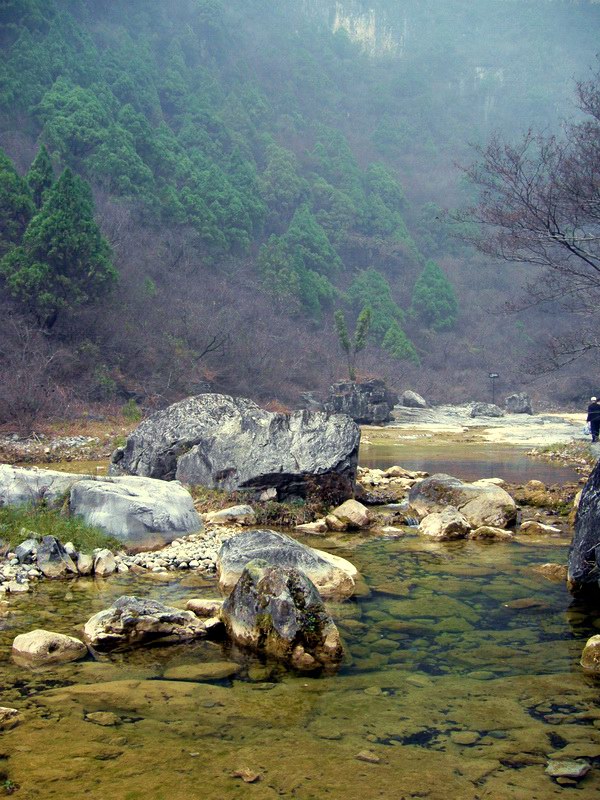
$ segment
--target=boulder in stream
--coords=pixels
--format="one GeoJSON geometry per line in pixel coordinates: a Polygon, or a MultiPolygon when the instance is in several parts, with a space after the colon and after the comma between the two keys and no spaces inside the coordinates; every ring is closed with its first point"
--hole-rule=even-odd
{"type": "Polygon", "coordinates": [[[517,508],[514,499],[503,489],[495,484],[469,483],[440,472],[415,484],[411,489],[408,496],[409,505],[419,517],[442,511],[448,506],[452,506],[461,512],[473,528],[484,526],[504,528],[514,525],[517,515],[517,508]]]}
{"type": "Polygon", "coordinates": [[[238,644],[284,661],[300,671],[311,671],[338,666],[344,654],[338,629],[327,612],[317,589],[307,576],[297,568],[276,566],[261,560],[254,560],[248,563],[229,597],[225,602],[221,614],[227,633],[238,644]]]}
{"type": "Polygon", "coordinates": [[[193,612],[167,606],[157,601],[129,596],[122,596],[109,608],[95,614],[86,623],[84,629],[85,640],[97,650],[106,650],[141,645],[158,641],[162,643],[174,643],[192,640],[206,635],[205,625],[193,612]]]}
{"type": "Polygon", "coordinates": [[[275,488],[279,500],[322,493],[331,502],[340,502],[352,496],[355,482],[360,434],[358,427],[349,417],[339,414],[332,415],[304,410],[288,414],[268,412],[249,400],[217,394],[204,394],[176,403],[144,420],[129,437],[125,447],[115,451],[112,456],[111,475],[128,474],[170,480],[177,479],[188,485],[199,485],[231,491],[245,489],[260,493],[275,488]]]}
{"type": "Polygon", "coordinates": [[[67,635],[41,629],[37,629],[28,633],[20,634],[14,639],[12,647],[12,657],[19,665],[38,666],[46,664],[70,662],[85,657],[88,652],[86,645],[78,639],[67,635]]]}
{"type": "Polygon", "coordinates": [[[282,533],[269,530],[253,530],[232,537],[224,541],[219,552],[217,563],[220,590],[224,593],[230,592],[238,581],[247,563],[258,558],[273,566],[297,568],[307,575],[323,597],[348,597],[354,593],[357,570],[352,564],[344,559],[307,546],[282,533]]]}
{"type": "Polygon", "coordinates": [[[592,594],[597,596],[600,592],[599,576],[600,572],[600,460],[594,468],[585,485],[581,495],[576,514],[574,535],[569,552],[567,586],[574,595],[592,594]]]}

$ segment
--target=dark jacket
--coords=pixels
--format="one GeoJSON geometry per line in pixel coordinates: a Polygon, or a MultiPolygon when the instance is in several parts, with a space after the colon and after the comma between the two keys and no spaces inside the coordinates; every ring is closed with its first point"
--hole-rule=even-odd
{"type": "Polygon", "coordinates": [[[587,421],[591,423],[594,422],[600,422],[600,402],[593,402],[588,407],[587,421]]]}

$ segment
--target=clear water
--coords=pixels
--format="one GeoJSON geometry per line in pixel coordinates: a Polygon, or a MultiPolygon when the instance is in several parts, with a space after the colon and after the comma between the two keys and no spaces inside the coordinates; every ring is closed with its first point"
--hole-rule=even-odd
{"type": "Polygon", "coordinates": [[[571,468],[528,457],[526,449],[508,445],[486,444],[481,442],[464,444],[418,440],[407,442],[361,443],[359,462],[364,467],[384,469],[394,465],[400,465],[409,470],[422,470],[432,473],[446,473],[467,481],[476,480],[480,478],[499,477],[510,483],[523,483],[533,479],[540,480],[549,485],[578,481],[579,475],[571,468]]]}
{"type": "Polygon", "coordinates": [[[531,569],[536,563],[565,561],[567,542],[557,539],[546,545],[459,543],[429,543],[410,533],[396,540],[351,537],[316,544],[351,559],[360,569],[368,588],[359,598],[329,606],[344,637],[348,658],[337,676],[305,678],[222,645],[208,643],[148,648],[63,666],[33,671],[15,667],[8,656],[13,636],[39,626],[77,635],[86,619],[121,594],[132,593],[178,604],[193,596],[217,596],[211,580],[175,577],[167,583],[125,576],[106,581],[44,582],[32,595],[12,598],[0,632],[2,704],[20,708],[23,720],[15,729],[0,734],[0,774],[19,785],[18,798],[115,798],[149,800],[195,798],[297,798],[305,800],[328,798],[419,798],[472,800],[517,798],[545,800],[567,793],[582,799],[596,798],[600,789],[600,680],[583,674],[578,664],[584,641],[600,627],[600,614],[590,614],[573,604],[563,585],[547,581],[531,569]],[[586,757],[595,768],[576,788],[561,787],[544,773],[548,754],[560,752],[567,758],[586,757]],[[193,681],[167,680],[170,668],[206,665],[208,674],[193,681]],[[121,718],[117,726],[101,727],[84,719],[91,711],[112,711],[121,718]],[[210,665],[225,661],[237,664],[237,674],[223,679],[210,678],[210,665]],[[234,774],[244,770],[259,778],[250,785],[234,774]]]}

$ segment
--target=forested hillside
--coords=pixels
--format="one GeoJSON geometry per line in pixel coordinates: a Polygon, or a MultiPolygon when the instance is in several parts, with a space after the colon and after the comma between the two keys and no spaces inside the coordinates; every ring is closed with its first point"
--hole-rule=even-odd
{"type": "Polygon", "coordinates": [[[41,411],[59,413],[75,401],[135,400],[156,405],[206,387],[294,405],[301,391],[319,389],[344,376],[344,359],[335,333],[334,312],[342,311],[351,328],[366,306],[371,310],[370,340],[357,367],[361,375],[381,375],[400,388],[410,385],[436,398],[472,399],[484,392],[487,370],[498,370],[510,390],[521,387],[518,362],[544,331],[544,315],[532,311],[526,318],[497,316],[521,275],[486,262],[463,244],[442,210],[468,201],[471,193],[455,163],[469,161],[469,142],[483,142],[496,127],[515,135],[532,125],[557,127],[575,109],[569,103],[575,81],[594,64],[600,9],[595,3],[487,0],[474,4],[461,1],[342,3],[251,0],[127,0],[12,0],[0,6],[0,143],[5,153],[0,160],[0,290],[4,322],[0,359],[5,380],[0,391],[0,420],[41,411]]]}

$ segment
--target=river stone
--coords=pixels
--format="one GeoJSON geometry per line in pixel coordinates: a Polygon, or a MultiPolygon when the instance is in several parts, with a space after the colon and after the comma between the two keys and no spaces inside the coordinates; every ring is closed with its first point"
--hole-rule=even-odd
{"type": "Polygon", "coordinates": [[[403,406],[413,408],[427,408],[427,402],[422,396],[415,392],[410,390],[408,390],[403,393],[401,400],[403,406]]]}
{"type": "Polygon", "coordinates": [[[504,412],[501,408],[494,404],[482,403],[475,403],[471,409],[470,415],[472,418],[481,417],[504,417],[504,412]]]}
{"type": "Polygon", "coordinates": [[[0,507],[7,506],[35,505],[41,503],[51,506],[59,506],[63,504],[68,495],[72,485],[78,481],[89,476],[35,468],[29,468],[15,467],[0,463],[0,507]]]}
{"type": "Polygon", "coordinates": [[[397,395],[389,390],[382,379],[376,379],[361,383],[349,382],[339,382],[330,387],[329,394],[323,408],[331,413],[348,415],[359,424],[373,424],[378,425],[392,420],[392,411],[398,400],[397,395]]]}
{"type": "Polygon", "coordinates": [[[600,588],[599,580],[600,558],[600,461],[598,461],[584,486],[575,518],[575,531],[569,552],[567,585],[573,595],[588,594],[593,594],[597,596],[600,588]]]}
{"type": "Polygon", "coordinates": [[[77,574],[77,567],[59,540],[52,536],[44,536],[38,545],[36,561],[37,567],[43,574],[46,578],[60,578],[65,577],[70,573],[77,574]]]}
{"type": "Polygon", "coordinates": [[[99,577],[106,577],[112,574],[116,571],[117,567],[114,555],[109,549],[101,549],[95,554],[93,562],[93,573],[99,577]]]}
{"type": "Polygon", "coordinates": [[[554,563],[542,563],[544,564],[539,564],[532,567],[533,570],[549,580],[556,582],[563,582],[567,581],[568,569],[566,565],[554,563]]]}
{"type": "Polygon", "coordinates": [[[243,525],[256,525],[256,519],[254,511],[252,507],[248,505],[237,505],[216,511],[204,514],[204,521],[208,523],[217,524],[226,524],[233,523],[243,525]]]}
{"type": "Polygon", "coordinates": [[[169,480],[176,478],[189,485],[200,485],[229,491],[251,489],[259,494],[271,488],[276,488],[278,500],[322,493],[338,502],[352,496],[355,482],[360,432],[357,425],[346,416],[304,410],[286,414],[268,412],[249,400],[217,394],[203,394],[174,404],[144,420],[128,438],[125,448],[118,449],[112,456],[111,474],[125,473],[169,480]]]}
{"type": "Polygon", "coordinates": [[[481,526],[468,533],[467,538],[472,540],[491,541],[513,540],[515,538],[513,534],[503,529],[491,526],[481,526]]]}
{"type": "Polygon", "coordinates": [[[349,529],[357,529],[368,528],[370,524],[370,517],[368,509],[362,504],[354,499],[349,499],[330,513],[342,522],[346,524],[349,529]]]}
{"type": "Polygon", "coordinates": [[[570,778],[576,780],[583,778],[591,769],[591,765],[587,761],[549,760],[545,772],[552,777],[557,778],[561,777],[566,778],[570,778]]]}
{"type": "Polygon", "coordinates": [[[422,520],[419,526],[419,532],[435,540],[451,540],[465,538],[471,527],[465,516],[456,509],[452,507],[448,507],[440,512],[435,512],[428,515],[422,520]]]}
{"type": "Polygon", "coordinates": [[[327,612],[317,589],[307,576],[297,568],[275,566],[257,558],[248,563],[229,597],[225,602],[221,615],[229,636],[238,644],[284,661],[300,671],[313,671],[324,667],[337,666],[343,657],[343,650],[339,633],[332,619],[327,612]]]}
{"type": "Polygon", "coordinates": [[[164,643],[181,642],[205,636],[205,626],[194,613],[167,606],[156,601],[129,596],[121,596],[111,607],[92,616],[86,623],[84,629],[84,637],[94,648],[107,650],[119,647],[135,646],[157,641],[164,643]]]}
{"type": "Polygon", "coordinates": [[[559,534],[562,532],[560,528],[542,523],[537,520],[527,520],[522,522],[519,528],[519,533],[530,535],[542,535],[559,534]]]}
{"type": "Polygon", "coordinates": [[[29,538],[19,544],[14,548],[15,556],[21,564],[29,564],[34,563],[36,559],[39,542],[37,539],[29,538]]]}
{"type": "Polygon", "coordinates": [[[507,412],[518,414],[527,414],[532,415],[533,413],[532,405],[530,397],[525,393],[515,393],[505,398],[505,408],[507,412]]]}
{"type": "Polygon", "coordinates": [[[431,513],[441,511],[448,506],[452,506],[460,510],[474,529],[483,526],[504,528],[515,523],[517,512],[516,502],[505,490],[494,484],[477,484],[467,483],[446,474],[438,473],[417,483],[410,489],[408,497],[410,508],[421,517],[431,513]]]}
{"type": "Polygon", "coordinates": [[[240,665],[234,662],[222,661],[220,662],[203,662],[191,664],[186,664],[167,668],[162,676],[166,680],[177,680],[201,682],[208,681],[221,680],[232,677],[240,671],[240,665]]]}
{"type": "Polygon", "coordinates": [[[101,528],[109,534],[130,545],[147,548],[163,545],[180,536],[199,531],[203,528],[202,520],[194,508],[191,494],[177,482],[167,483],[153,479],[128,476],[101,480],[81,480],[72,486],[70,503],[71,513],[82,517],[87,524],[101,528]]]}
{"type": "Polygon", "coordinates": [[[218,554],[217,563],[219,587],[224,594],[230,592],[236,585],[247,563],[255,559],[260,559],[274,566],[286,567],[295,567],[305,573],[315,585],[323,597],[346,597],[353,594],[355,586],[356,567],[346,560],[301,544],[285,534],[269,530],[255,530],[242,533],[224,541],[218,554]]]}
{"type": "Polygon", "coordinates": [[[582,653],[581,662],[581,666],[587,671],[600,674],[600,635],[595,635],[588,639],[582,653]]]}
{"type": "Polygon", "coordinates": [[[91,575],[93,571],[94,567],[94,558],[89,554],[79,553],[77,560],[77,570],[80,575],[84,576],[91,575]]]}
{"type": "Polygon", "coordinates": [[[187,601],[186,605],[186,609],[190,611],[200,618],[209,618],[219,615],[223,604],[223,600],[215,599],[194,598],[187,601]]]}
{"type": "Polygon", "coordinates": [[[16,726],[19,721],[19,712],[17,709],[9,707],[0,707],[0,731],[10,729],[16,726]]]}
{"type": "Polygon", "coordinates": [[[86,656],[88,651],[86,645],[77,638],[62,634],[41,629],[37,629],[28,633],[18,635],[13,641],[12,654],[14,660],[21,665],[37,665],[68,662],[78,660],[86,656]]]}

